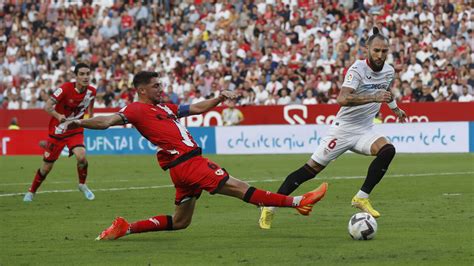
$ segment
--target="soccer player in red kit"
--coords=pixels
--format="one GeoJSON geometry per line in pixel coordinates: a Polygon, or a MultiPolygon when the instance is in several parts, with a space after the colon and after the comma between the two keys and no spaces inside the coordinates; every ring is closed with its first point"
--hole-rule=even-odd
{"type": "Polygon", "coordinates": [[[159,215],[145,220],[129,223],[122,217],[116,218],[111,226],[98,235],[97,240],[113,240],[129,234],[166,230],[179,230],[188,227],[191,221],[196,202],[203,189],[213,194],[217,193],[238,198],[258,206],[275,206],[296,208],[303,215],[309,215],[314,204],[323,198],[327,189],[327,183],[323,183],[320,187],[301,196],[291,197],[265,191],[251,187],[247,183],[230,176],[227,171],[208,159],[201,156],[201,150],[185,127],[180,124],[177,118],[206,112],[228,98],[232,99],[237,96],[233,93],[225,90],[216,98],[189,105],[159,104],[163,93],[161,85],[158,81],[158,73],[142,71],[135,75],[133,83],[138,92],[139,100],[126,106],[116,114],[108,116],[98,116],[90,119],[74,120],[66,122],[66,129],[73,129],[79,127],[95,129],[105,129],[111,126],[131,123],[144,137],[157,146],[157,158],[162,169],[170,171],[170,175],[176,189],[175,200],[176,209],[174,215],[159,215]]]}
{"type": "Polygon", "coordinates": [[[47,101],[44,109],[52,116],[49,123],[49,134],[43,157],[43,165],[37,171],[31,186],[23,199],[26,203],[32,201],[38,188],[45,179],[53,167],[54,163],[58,158],[65,146],[69,148],[70,156],[75,155],[77,162],[77,171],[79,179],[79,189],[88,200],[93,200],[95,196],[85,183],[86,182],[88,165],[84,143],[83,127],[69,130],[63,130],[64,124],[67,120],[83,118],[86,110],[92,118],[94,100],[96,93],[96,89],[89,85],[90,79],[90,67],[84,63],[79,63],[75,66],[74,73],[76,77],[76,82],[66,82],[56,89],[49,100],[47,101]]]}

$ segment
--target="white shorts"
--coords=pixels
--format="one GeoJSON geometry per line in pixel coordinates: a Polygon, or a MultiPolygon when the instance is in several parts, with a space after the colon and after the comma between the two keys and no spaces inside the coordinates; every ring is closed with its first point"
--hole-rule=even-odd
{"type": "Polygon", "coordinates": [[[376,140],[384,136],[370,129],[366,132],[360,133],[347,132],[339,130],[336,128],[331,128],[327,136],[322,139],[320,144],[311,157],[315,161],[319,164],[325,166],[345,152],[349,150],[358,153],[366,155],[371,155],[371,146],[376,140]]]}

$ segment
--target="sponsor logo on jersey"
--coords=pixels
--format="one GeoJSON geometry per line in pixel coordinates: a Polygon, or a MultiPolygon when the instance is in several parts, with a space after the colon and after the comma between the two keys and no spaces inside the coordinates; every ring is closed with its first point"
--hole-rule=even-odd
{"type": "Polygon", "coordinates": [[[370,76],[366,76],[366,78],[370,80],[372,77],[370,76]]]}
{"type": "Polygon", "coordinates": [[[46,151],[44,153],[44,157],[49,157],[50,155],[50,153],[46,151]]]}
{"type": "Polygon", "coordinates": [[[59,97],[59,94],[60,96],[63,91],[62,88],[59,88],[55,90],[53,94],[55,97],[59,97]]]}

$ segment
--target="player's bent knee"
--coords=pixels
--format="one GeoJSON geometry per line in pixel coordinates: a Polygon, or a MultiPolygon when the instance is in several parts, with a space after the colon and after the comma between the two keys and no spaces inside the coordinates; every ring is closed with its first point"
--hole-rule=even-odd
{"type": "Polygon", "coordinates": [[[180,220],[173,220],[173,230],[181,230],[187,228],[191,223],[191,219],[182,219],[180,220]]]}
{"type": "Polygon", "coordinates": [[[230,196],[235,197],[242,199],[250,187],[251,186],[247,183],[238,179],[229,176],[229,178],[225,184],[217,191],[217,193],[230,196]]]}

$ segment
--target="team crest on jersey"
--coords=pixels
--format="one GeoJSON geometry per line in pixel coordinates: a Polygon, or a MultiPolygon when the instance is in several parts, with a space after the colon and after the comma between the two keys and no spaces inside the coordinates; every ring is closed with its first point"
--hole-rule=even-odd
{"type": "Polygon", "coordinates": [[[385,76],[386,81],[390,82],[393,78],[393,75],[389,74],[385,76]]]}
{"type": "Polygon", "coordinates": [[[215,171],[215,174],[221,176],[219,175],[224,175],[224,171],[221,169],[219,169],[215,171]]]}

